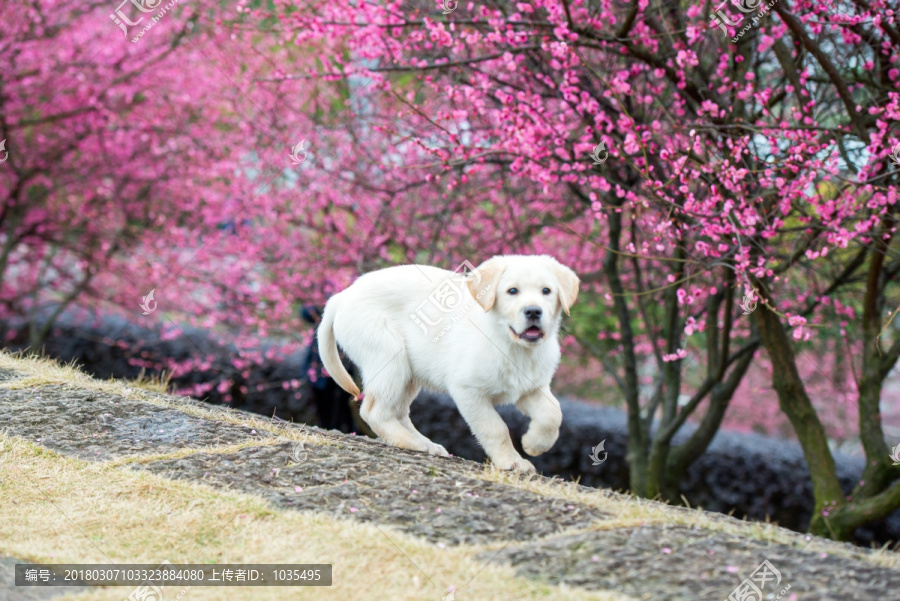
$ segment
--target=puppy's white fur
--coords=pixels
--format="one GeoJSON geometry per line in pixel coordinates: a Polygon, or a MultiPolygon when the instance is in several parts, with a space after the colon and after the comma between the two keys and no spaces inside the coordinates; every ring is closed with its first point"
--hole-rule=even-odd
{"type": "Polygon", "coordinates": [[[327,302],[318,332],[320,354],[327,370],[342,388],[358,398],[360,391],[339,359],[337,344],[360,369],[365,394],[360,415],[385,443],[447,457],[447,451],[418,432],[409,419],[409,407],[422,387],[449,394],[492,462],[500,468],[534,471],[534,466],[515,451],[506,425],[494,407],[512,402],[532,420],[522,441],[525,452],[533,456],[546,452],[557,440],[562,417],[560,407],[549,386],[560,359],[558,334],[562,312],[567,313],[577,297],[579,281],[574,272],[548,256],[507,255],[490,258],[466,278],[459,273],[421,265],[397,266],[365,274],[327,302]]]}

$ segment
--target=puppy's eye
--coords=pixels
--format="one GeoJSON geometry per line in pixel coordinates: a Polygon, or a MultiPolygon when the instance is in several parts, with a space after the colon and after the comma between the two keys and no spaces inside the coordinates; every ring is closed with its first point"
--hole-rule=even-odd
{"type": "Polygon", "coordinates": [[[518,289],[516,288],[511,288],[506,292],[511,295],[515,295],[518,293],[518,289]]]}
{"type": "Polygon", "coordinates": [[[543,288],[542,292],[544,295],[548,295],[552,292],[551,291],[550,289],[545,287],[546,288],[543,288]]]}

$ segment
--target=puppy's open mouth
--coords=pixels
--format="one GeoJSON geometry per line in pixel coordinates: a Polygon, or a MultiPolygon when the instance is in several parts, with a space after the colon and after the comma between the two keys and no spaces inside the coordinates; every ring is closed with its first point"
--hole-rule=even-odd
{"type": "Polygon", "coordinates": [[[514,335],[523,340],[531,342],[537,341],[543,338],[544,334],[540,327],[532,325],[519,334],[511,326],[510,329],[514,335]]]}

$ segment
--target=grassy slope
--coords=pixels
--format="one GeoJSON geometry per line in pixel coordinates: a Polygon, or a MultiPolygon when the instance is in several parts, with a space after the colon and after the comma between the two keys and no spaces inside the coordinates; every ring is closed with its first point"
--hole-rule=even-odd
{"type": "MultiPolygon", "coordinates": [[[[37,444],[0,433],[0,556],[49,563],[157,563],[166,559],[173,563],[333,563],[335,585],[325,588],[192,588],[183,599],[345,599],[440,600],[453,585],[457,599],[534,599],[623,600],[631,598],[615,592],[595,593],[552,586],[516,577],[510,567],[474,559],[476,553],[502,545],[440,548],[392,528],[324,515],[275,509],[257,497],[123,469],[124,463],[174,457],[200,451],[196,448],[163,455],[145,455],[106,462],[88,462],[58,454],[37,444]]],[[[723,530],[755,538],[790,543],[800,536],[768,524],[745,524],[714,514],[682,509],[542,478],[523,479],[485,467],[479,477],[596,507],[617,517],[599,527],[616,528],[639,524],[681,524],[723,530]]],[[[196,416],[241,423],[272,435],[268,442],[289,439],[327,445],[326,439],[307,435],[264,418],[221,409],[192,406],[135,383],[94,380],[75,369],[41,359],[27,359],[0,352],[0,368],[26,373],[28,377],[0,383],[0,387],[29,388],[54,383],[112,393],[137,400],[173,407],[196,416]]],[[[119,587],[79,594],[69,599],[123,599],[131,589],[119,587]]],[[[816,539],[807,546],[810,550],[858,556],[854,548],[816,539]]],[[[900,567],[900,556],[880,551],[869,560],[888,567],[900,567]]],[[[201,449],[217,453],[235,450],[233,445],[201,449]]],[[[174,599],[179,590],[170,590],[165,599],[174,599]]]]}

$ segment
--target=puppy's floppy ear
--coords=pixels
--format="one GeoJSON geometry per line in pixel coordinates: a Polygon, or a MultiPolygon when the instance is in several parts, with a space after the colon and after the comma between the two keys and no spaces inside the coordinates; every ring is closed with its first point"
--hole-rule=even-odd
{"type": "Polygon", "coordinates": [[[553,272],[559,283],[559,298],[562,308],[566,315],[570,315],[570,308],[574,303],[577,298],[580,281],[574,271],[555,260],[551,258],[553,272]]]}
{"type": "Polygon", "coordinates": [[[499,280],[506,268],[506,262],[502,256],[496,256],[480,264],[476,269],[472,271],[471,277],[467,282],[468,289],[477,302],[485,311],[489,311],[494,305],[496,300],[496,293],[499,280]]]}

